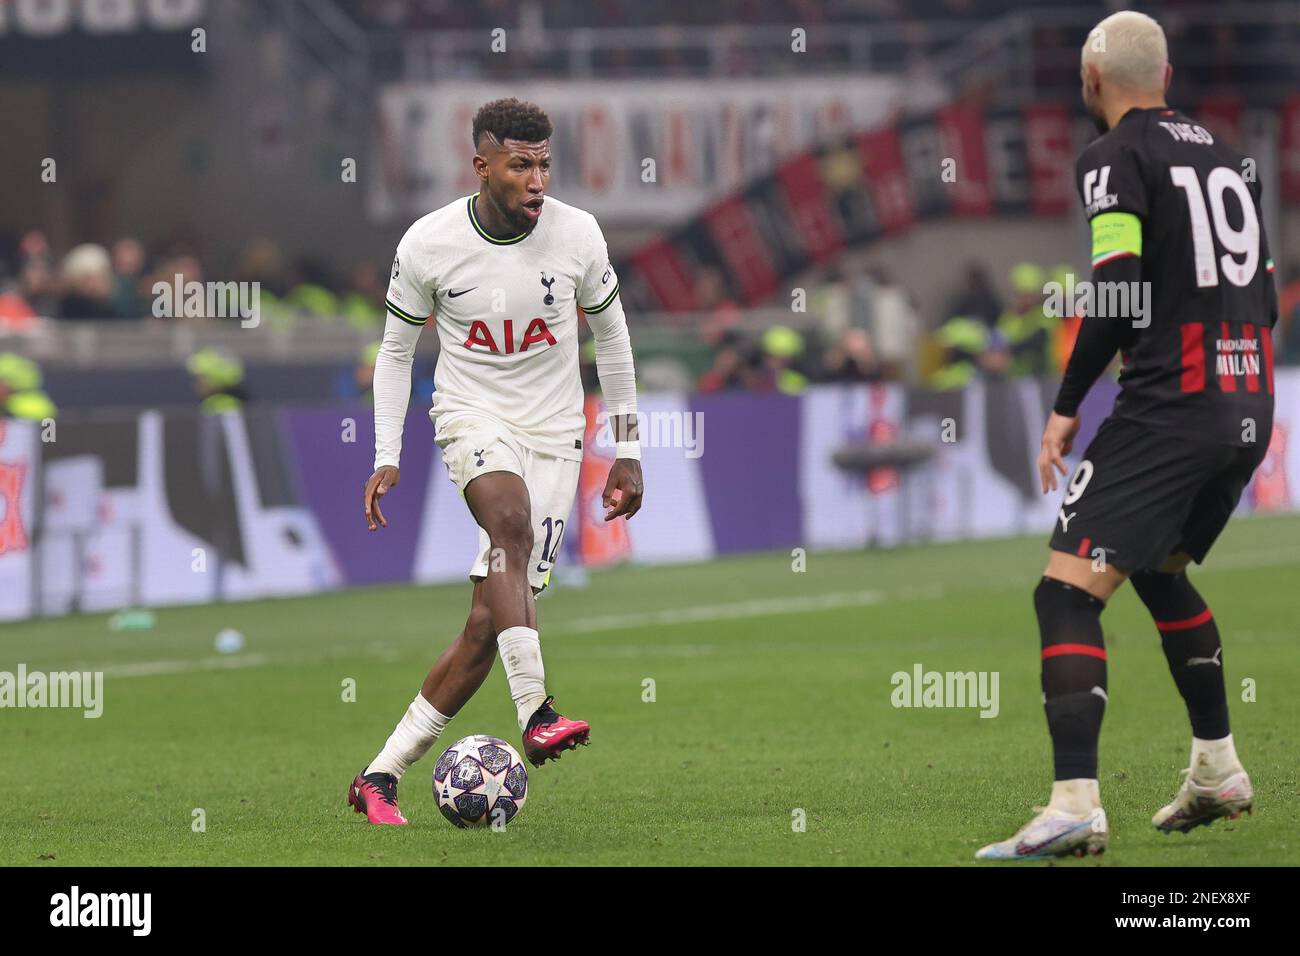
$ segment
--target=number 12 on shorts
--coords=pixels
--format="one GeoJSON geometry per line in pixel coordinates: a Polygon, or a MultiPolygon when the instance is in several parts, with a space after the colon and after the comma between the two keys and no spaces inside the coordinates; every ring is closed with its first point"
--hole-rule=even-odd
{"type": "MultiPolygon", "coordinates": [[[[548,517],[541,521],[546,530],[546,535],[541,554],[541,564],[548,565],[554,565],[558,557],[566,522],[562,519],[548,517]],[[552,548],[552,537],[554,537],[554,547],[552,548]]],[[[543,569],[539,565],[539,570],[543,569]]]]}

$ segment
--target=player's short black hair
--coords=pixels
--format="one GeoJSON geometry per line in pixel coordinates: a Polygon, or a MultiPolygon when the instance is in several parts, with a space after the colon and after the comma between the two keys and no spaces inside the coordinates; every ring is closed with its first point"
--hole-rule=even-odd
{"type": "Polygon", "coordinates": [[[485,103],[477,112],[473,120],[472,129],[473,144],[477,150],[482,133],[489,132],[501,143],[507,138],[527,142],[539,142],[550,138],[554,127],[548,115],[535,104],[512,98],[507,98],[485,103]]]}

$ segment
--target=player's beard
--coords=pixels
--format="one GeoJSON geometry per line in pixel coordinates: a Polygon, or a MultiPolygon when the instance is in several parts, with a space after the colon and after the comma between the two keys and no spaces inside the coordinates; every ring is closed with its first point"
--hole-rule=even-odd
{"type": "Polygon", "coordinates": [[[530,219],[521,212],[513,209],[510,204],[499,197],[494,196],[489,187],[488,196],[494,207],[507,221],[511,233],[515,235],[531,233],[539,221],[530,219]]]}

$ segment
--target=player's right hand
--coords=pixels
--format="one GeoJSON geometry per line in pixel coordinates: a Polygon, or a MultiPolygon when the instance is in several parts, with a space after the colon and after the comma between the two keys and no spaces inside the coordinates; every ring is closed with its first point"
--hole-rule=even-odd
{"type": "Polygon", "coordinates": [[[1063,476],[1069,471],[1063,458],[1069,454],[1080,426],[1078,416],[1068,417],[1052,411],[1044,429],[1037,465],[1043,494],[1057,490],[1056,470],[1063,476]]]}
{"type": "Polygon", "coordinates": [[[379,506],[379,499],[387,493],[389,489],[396,485],[401,477],[398,467],[385,465],[376,470],[366,482],[364,496],[364,507],[368,530],[375,531],[379,526],[388,527],[387,522],[379,506]]]}

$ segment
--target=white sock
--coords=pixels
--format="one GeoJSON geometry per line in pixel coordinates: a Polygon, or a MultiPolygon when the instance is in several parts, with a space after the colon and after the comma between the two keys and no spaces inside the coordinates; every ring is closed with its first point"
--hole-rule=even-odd
{"type": "Polygon", "coordinates": [[[529,718],[545,700],[544,672],[538,631],[524,626],[516,626],[504,630],[497,635],[497,643],[500,656],[503,662],[512,697],[517,709],[517,717],[520,729],[525,729],[529,718]]]}
{"type": "Polygon", "coordinates": [[[1085,815],[1100,806],[1099,784],[1097,779],[1079,778],[1068,780],[1059,780],[1054,782],[1049,806],[1074,815],[1085,815]]]}
{"type": "Polygon", "coordinates": [[[1193,778],[1200,782],[1217,782],[1242,768],[1235,750],[1232,734],[1217,740],[1206,740],[1193,737],[1190,764],[1193,778]]]}
{"type": "Polygon", "coordinates": [[[424,756],[437,740],[451,718],[442,714],[418,693],[388,739],[383,749],[369,765],[364,773],[382,772],[391,774],[400,779],[409,766],[424,756]]]}

